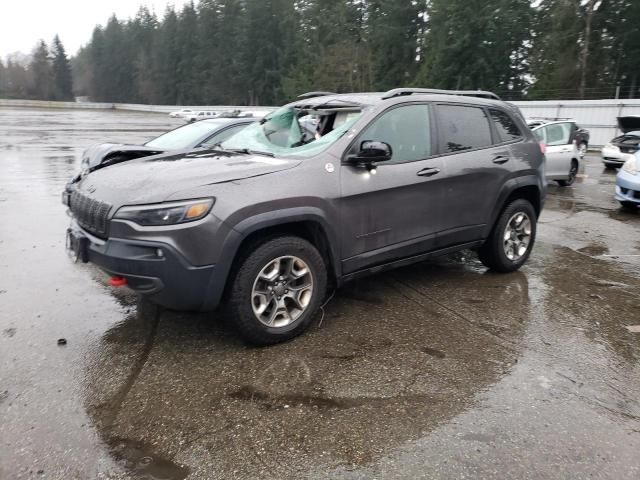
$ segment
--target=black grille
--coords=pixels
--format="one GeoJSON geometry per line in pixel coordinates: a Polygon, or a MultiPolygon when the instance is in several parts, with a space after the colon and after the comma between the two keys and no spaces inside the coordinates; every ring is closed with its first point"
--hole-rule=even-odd
{"type": "Polygon", "coordinates": [[[111,208],[110,204],[93,199],[84,195],[76,190],[72,194],[70,200],[70,209],[78,224],[91,233],[99,237],[106,238],[107,234],[108,220],[108,215],[111,208]]]}

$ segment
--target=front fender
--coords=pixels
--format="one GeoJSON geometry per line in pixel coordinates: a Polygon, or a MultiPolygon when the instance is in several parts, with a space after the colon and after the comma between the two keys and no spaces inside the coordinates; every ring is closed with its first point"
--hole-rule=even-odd
{"type": "Polygon", "coordinates": [[[322,231],[326,237],[330,255],[330,261],[337,278],[341,275],[339,251],[337,249],[338,242],[336,233],[328,220],[324,211],[317,207],[304,206],[288,208],[260,213],[244,219],[232,227],[223,244],[209,290],[210,294],[202,309],[209,310],[216,307],[220,302],[234,261],[244,240],[253,233],[270,228],[303,222],[314,222],[322,231]]]}

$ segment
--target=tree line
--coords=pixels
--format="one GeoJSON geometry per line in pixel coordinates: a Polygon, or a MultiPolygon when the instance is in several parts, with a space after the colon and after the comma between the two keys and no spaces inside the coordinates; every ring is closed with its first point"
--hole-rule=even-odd
{"type": "MultiPolygon", "coordinates": [[[[142,6],[135,17],[124,21],[112,16],[105,25],[96,27],[88,44],[72,59],[74,92],[97,101],[187,105],[191,104],[278,105],[306,91],[381,91],[400,86],[417,86],[451,89],[487,89],[507,99],[552,99],[634,97],[639,95],[640,1],[631,0],[200,0],[197,4],[188,3],[178,10],[169,6],[160,18],[142,6]]],[[[24,73],[36,81],[26,83],[26,94],[40,98],[53,98],[64,90],[58,87],[48,90],[37,80],[61,74],[62,59],[55,68],[60,49],[55,42],[49,55],[41,44],[24,73]],[[44,78],[38,69],[48,72],[44,78]]],[[[16,67],[11,65],[0,67],[0,95],[4,70],[16,67]]]]}
{"type": "Polygon", "coordinates": [[[11,98],[27,98],[64,101],[73,100],[74,96],[71,64],[68,58],[64,47],[58,35],[55,35],[50,49],[44,41],[39,41],[32,53],[30,61],[26,62],[9,57],[5,65],[0,59],[0,97],[11,98]]]}

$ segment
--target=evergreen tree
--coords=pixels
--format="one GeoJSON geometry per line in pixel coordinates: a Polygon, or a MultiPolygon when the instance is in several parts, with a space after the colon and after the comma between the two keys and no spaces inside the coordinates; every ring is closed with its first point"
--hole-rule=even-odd
{"type": "Polygon", "coordinates": [[[422,50],[424,59],[417,79],[420,84],[435,88],[458,89],[487,89],[507,93],[521,89],[525,81],[526,65],[526,45],[529,40],[529,25],[533,13],[529,0],[432,0],[426,8],[426,33],[422,50]]]}
{"type": "Polygon", "coordinates": [[[151,103],[170,104],[177,104],[178,100],[176,76],[180,59],[180,47],[177,42],[178,17],[172,5],[166,9],[163,19],[159,26],[153,42],[151,54],[152,60],[151,70],[153,73],[153,79],[156,86],[154,90],[151,94],[151,103]]]}
{"type": "Polygon", "coordinates": [[[72,75],[71,66],[66,54],[64,47],[58,35],[56,35],[53,40],[51,53],[52,57],[53,89],[53,100],[72,100],[73,96],[72,75]]]}
{"type": "Polygon", "coordinates": [[[183,105],[192,105],[198,103],[199,97],[199,86],[198,81],[199,75],[196,62],[196,58],[198,45],[198,19],[193,2],[184,5],[178,19],[176,34],[176,43],[178,46],[178,61],[174,75],[174,80],[176,84],[176,103],[183,105]]]}
{"type": "Polygon", "coordinates": [[[35,48],[33,52],[31,61],[28,68],[29,82],[29,93],[32,98],[43,100],[50,100],[53,96],[53,91],[52,87],[53,81],[53,72],[50,60],[48,47],[44,41],[40,40],[35,48]]]}
{"type": "Polygon", "coordinates": [[[413,81],[417,71],[416,52],[418,46],[419,16],[419,4],[413,0],[399,0],[395,1],[383,0],[369,0],[368,7],[369,46],[372,53],[372,80],[377,89],[384,90],[406,85],[413,81]]]}

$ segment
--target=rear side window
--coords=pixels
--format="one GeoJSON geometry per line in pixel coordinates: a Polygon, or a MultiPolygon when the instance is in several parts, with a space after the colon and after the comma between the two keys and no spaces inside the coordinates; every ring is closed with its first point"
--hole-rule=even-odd
{"type": "Polygon", "coordinates": [[[427,158],[432,155],[430,132],[430,122],[429,109],[427,105],[416,104],[397,107],[387,111],[371,123],[362,133],[352,149],[356,150],[362,141],[369,140],[382,141],[388,143],[392,149],[392,160],[384,164],[415,161],[427,158]]]}
{"type": "Polygon", "coordinates": [[[483,109],[477,107],[450,105],[438,105],[437,109],[438,115],[438,129],[443,153],[455,152],[484,147],[492,144],[490,125],[483,109]]]}
{"type": "Polygon", "coordinates": [[[512,141],[519,139],[521,137],[521,133],[518,127],[510,116],[504,112],[499,110],[489,109],[490,115],[498,136],[498,140],[500,143],[512,141]]]}

